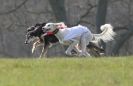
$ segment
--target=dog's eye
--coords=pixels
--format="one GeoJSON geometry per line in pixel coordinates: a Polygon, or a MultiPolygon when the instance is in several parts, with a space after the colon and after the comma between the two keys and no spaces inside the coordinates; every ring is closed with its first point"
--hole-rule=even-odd
{"type": "Polygon", "coordinates": [[[48,27],[50,26],[49,24],[48,27]]]}

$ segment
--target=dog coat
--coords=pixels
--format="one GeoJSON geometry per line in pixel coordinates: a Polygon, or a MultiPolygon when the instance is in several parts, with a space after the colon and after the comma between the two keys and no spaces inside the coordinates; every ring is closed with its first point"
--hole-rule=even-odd
{"type": "Polygon", "coordinates": [[[68,34],[64,37],[64,41],[67,41],[80,36],[84,33],[87,32],[90,34],[92,34],[90,30],[86,27],[81,25],[77,25],[79,26],[75,26],[70,28],[65,28],[68,30],[68,34]]]}

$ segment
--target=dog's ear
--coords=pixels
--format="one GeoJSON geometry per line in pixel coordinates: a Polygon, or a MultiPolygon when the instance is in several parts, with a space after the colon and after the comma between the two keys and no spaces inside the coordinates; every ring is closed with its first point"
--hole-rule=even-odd
{"type": "Polygon", "coordinates": [[[43,25],[41,23],[37,23],[36,25],[35,23],[35,27],[43,25]]]}
{"type": "Polygon", "coordinates": [[[54,27],[58,28],[56,27],[58,27],[58,23],[54,23],[54,27]]]}
{"type": "Polygon", "coordinates": [[[43,24],[42,22],[42,26],[45,26],[46,25],[45,21],[43,24]]]}

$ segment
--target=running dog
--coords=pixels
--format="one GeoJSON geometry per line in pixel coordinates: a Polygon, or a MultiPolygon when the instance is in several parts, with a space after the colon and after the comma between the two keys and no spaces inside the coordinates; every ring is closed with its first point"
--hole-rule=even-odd
{"type": "Polygon", "coordinates": [[[47,35],[43,37],[40,36],[44,34],[43,33],[42,27],[47,23],[43,23],[39,24],[40,23],[37,24],[34,26],[29,27],[27,30],[25,42],[25,44],[27,44],[35,40],[34,44],[33,42],[32,53],[33,53],[36,47],[41,46],[39,45],[43,45],[43,48],[41,53],[39,57],[41,58],[43,55],[46,55],[47,51],[51,44],[57,43],[58,42],[58,38],[57,40],[56,36],[52,35],[47,35]]]}
{"type": "Polygon", "coordinates": [[[67,43],[72,42],[69,46],[67,50],[65,51],[70,53],[70,50],[72,50],[73,46],[80,42],[81,40],[81,48],[83,49],[81,49],[83,53],[82,54],[82,55],[86,55],[86,48],[90,43],[91,42],[95,44],[98,44],[101,40],[105,42],[108,42],[114,39],[115,34],[116,35],[111,24],[108,24],[102,25],[100,29],[102,30],[102,33],[98,34],[92,34],[88,28],[84,26],[80,25],[69,28],[60,29],[58,28],[57,27],[59,23],[47,23],[43,28],[43,29],[45,33],[49,32],[53,32],[57,38],[58,38],[60,43],[62,44],[66,44],[64,43],[69,42],[67,43]]]}

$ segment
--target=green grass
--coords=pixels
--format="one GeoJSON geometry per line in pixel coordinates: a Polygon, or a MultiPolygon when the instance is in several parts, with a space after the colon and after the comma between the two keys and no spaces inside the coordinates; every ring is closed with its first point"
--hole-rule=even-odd
{"type": "Polygon", "coordinates": [[[117,57],[112,58],[108,57],[109,58],[102,57],[104,58],[61,58],[41,59],[0,59],[0,86],[132,86],[133,84],[133,56],[125,58],[126,57],[121,57],[115,58],[117,57]]]}

